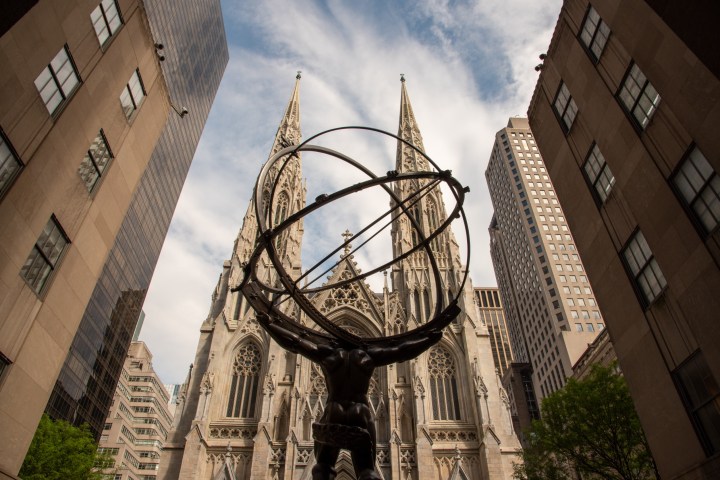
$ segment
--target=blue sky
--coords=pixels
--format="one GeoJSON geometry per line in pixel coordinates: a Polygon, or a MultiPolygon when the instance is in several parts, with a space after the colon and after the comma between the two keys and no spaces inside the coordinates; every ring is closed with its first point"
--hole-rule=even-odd
{"type": "MultiPolygon", "coordinates": [[[[538,55],[546,49],[561,6],[561,0],[397,1],[292,1],[271,0],[259,2],[221,2],[231,57],[179,202],[144,307],[146,317],[140,339],[147,343],[154,356],[153,363],[164,383],[181,383],[194,359],[200,325],[210,309],[210,298],[225,260],[229,258],[260,166],[267,158],[274,135],[294,85],[296,71],[301,70],[301,119],[304,138],[329,128],[350,125],[371,126],[396,133],[400,98],[400,73],[405,73],[409,94],[427,153],[443,168],[452,169],[454,176],[471,189],[464,206],[470,223],[472,248],[471,277],[474,286],[495,285],[487,229],[493,212],[483,175],[497,130],[506,126],[509,116],[525,115],[537,77],[538,55]]],[[[346,137],[337,148],[358,158],[378,159],[378,169],[395,159],[373,141],[346,137]]],[[[303,157],[303,169],[310,179],[324,177],[331,185],[343,181],[343,171],[303,157]]],[[[363,221],[347,217],[347,229],[363,221]]]]}

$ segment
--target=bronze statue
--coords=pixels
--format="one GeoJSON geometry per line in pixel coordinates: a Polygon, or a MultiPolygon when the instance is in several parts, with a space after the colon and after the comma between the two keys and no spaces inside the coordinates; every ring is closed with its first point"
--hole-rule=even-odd
{"type": "Polygon", "coordinates": [[[327,403],[320,421],[313,424],[316,464],[312,469],[313,480],[333,480],[336,476],[334,465],[342,448],[350,451],[357,480],[372,480],[381,478],[374,468],[376,447],[375,419],[367,395],[374,368],[415,358],[440,340],[443,329],[459,315],[460,309],[457,303],[468,277],[469,265],[469,230],[462,206],[468,189],[452,176],[450,170],[443,170],[418,147],[398,136],[369,127],[341,127],[323,132],[298,145],[289,145],[274,154],[263,167],[255,186],[254,200],[258,231],[256,248],[244,264],[244,278],[232,291],[241,291],[257,314],[258,322],[281,347],[304,356],[322,367],[328,392],[327,403]],[[377,337],[360,337],[336,324],[315,307],[310,298],[322,292],[363,281],[376,273],[384,272],[413,255],[423,256],[429,268],[429,283],[434,296],[434,311],[413,329],[377,337]],[[290,274],[286,257],[277,249],[278,241],[286,231],[309,214],[335,201],[370,188],[382,188],[390,198],[390,209],[356,234],[346,233],[344,242],[301,275],[290,274]],[[324,154],[367,176],[365,180],[332,193],[319,195],[314,201],[288,216],[273,217],[276,189],[289,162],[303,151],[324,154]],[[308,143],[311,139],[340,130],[361,130],[385,135],[424,158],[434,169],[408,172],[389,171],[384,175],[376,175],[359,162],[334,150],[308,143]],[[382,230],[404,218],[418,236],[411,246],[388,261],[349,278],[313,287],[330,269],[308,282],[308,275],[320,267],[324,262],[343,249],[342,261],[352,254],[350,242],[362,238],[361,248],[380,232],[371,232],[372,227],[388,219],[382,230]],[[456,219],[462,219],[468,251],[463,273],[452,290],[445,283],[430,243],[456,219]],[[452,193],[455,205],[447,217],[430,231],[426,231],[412,212],[423,196],[444,184],[452,193]],[[394,187],[404,181],[423,187],[401,199],[394,187]],[[452,298],[445,307],[448,292],[452,298]],[[307,321],[299,321],[303,313],[307,321]]]}
{"type": "Polygon", "coordinates": [[[374,345],[363,346],[345,345],[331,340],[326,343],[315,343],[282,327],[265,314],[260,323],[275,341],[286,350],[302,355],[321,366],[328,392],[327,404],[319,423],[313,424],[316,464],[312,469],[313,480],[333,480],[336,474],[334,467],[341,448],[349,449],[357,480],[375,480],[381,478],[374,469],[376,440],[375,419],[368,402],[367,392],[374,368],[414,358],[440,340],[443,333],[439,330],[432,330],[411,337],[396,345],[385,347],[374,345]]]}

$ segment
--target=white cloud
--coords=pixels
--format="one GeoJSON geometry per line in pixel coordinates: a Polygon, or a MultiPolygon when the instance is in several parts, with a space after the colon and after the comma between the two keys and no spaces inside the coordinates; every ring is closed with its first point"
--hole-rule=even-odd
{"type": "MultiPolygon", "coordinates": [[[[329,128],[348,125],[366,125],[396,133],[400,98],[399,73],[406,74],[408,90],[428,155],[472,190],[465,201],[472,237],[472,282],[478,286],[495,285],[487,229],[493,212],[483,177],[496,131],[505,126],[509,116],[525,113],[537,76],[533,69],[539,53],[547,47],[561,0],[517,0],[469,3],[426,0],[403,8],[392,2],[343,2],[331,0],[325,3],[280,1],[224,3],[224,8],[231,58],[180,200],[144,308],[147,316],[141,337],[154,353],[154,364],[164,382],[181,382],[194,358],[200,326],[210,307],[210,297],[240,227],[256,176],[267,155],[291,91],[296,70],[302,70],[301,115],[304,138],[329,128]]],[[[379,145],[375,140],[338,142],[330,139],[335,148],[375,167],[382,174],[393,161],[394,149],[379,145]]],[[[303,169],[310,178],[323,178],[330,186],[349,181],[343,176],[347,169],[331,168],[307,154],[303,169]]],[[[326,236],[334,239],[341,231],[367,222],[335,215],[339,231],[326,236]]],[[[383,198],[362,212],[386,208],[387,200],[383,198]]],[[[319,232],[306,232],[306,238],[324,238],[319,232]]]]}

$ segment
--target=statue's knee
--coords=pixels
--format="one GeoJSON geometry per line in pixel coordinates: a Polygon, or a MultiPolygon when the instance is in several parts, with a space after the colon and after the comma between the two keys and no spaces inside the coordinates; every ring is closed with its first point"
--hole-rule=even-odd
{"type": "Polygon", "coordinates": [[[336,476],[336,470],[330,465],[322,463],[317,463],[312,469],[312,480],[334,480],[336,476]]]}
{"type": "Polygon", "coordinates": [[[382,478],[378,473],[373,470],[365,470],[358,475],[357,480],[382,480],[382,478]]]}

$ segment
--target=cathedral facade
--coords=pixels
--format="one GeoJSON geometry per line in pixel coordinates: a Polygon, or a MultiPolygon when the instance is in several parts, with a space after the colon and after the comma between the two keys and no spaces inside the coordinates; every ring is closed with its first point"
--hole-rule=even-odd
{"type": "MultiPolygon", "coordinates": [[[[253,252],[258,231],[255,207],[251,200],[230,259],[224,263],[208,316],[202,324],[195,361],[179,396],[175,419],[161,458],[158,480],[310,479],[314,460],[311,424],[321,417],[328,393],[320,366],[277,345],[258,324],[254,312],[240,291],[231,291],[243,279],[243,266],[253,252]]],[[[459,296],[460,315],[446,328],[441,341],[413,360],[376,369],[367,395],[376,419],[377,444],[376,469],[384,479],[412,480],[449,479],[482,480],[512,478],[513,462],[518,462],[520,447],[512,422],[509,403],[493,361],[487,326],[481,322],[469,280],[463,284],[464,267],[453,233],[448,228],[431,242],[448,300],[459,296]]],[[[382,292],[374,292],[364,281],[320,292],[312,297],[313,305],[335,323],[355,334],[375,337],[400,333],[430,320],[433,297],[430,267],[421,255],[411,254],[393,266],[382,292]]],[[[300,154],[287,164],[273,200],[274,215],[280,221],[306,205],[300,154]]],[[[299,76],[269,156],[300,141],[299,76]]],[[[412,207],[412,214],[428,235],[447,217],[441,191],[436,187],[412,207]]],[[[276,244],[288,272],[299,277],[303,225],[297,221],[276,244]]],[[[424,152],[421,136],[402,80],[399,136],[424,152]]],[[[419,241],[408,219],[397,218],[391,228],[393,255],[399,257],[419,241]]],[[[427,170],[426,159],[404,143],[398,142],[396,171],[427,170]]],[[[329,276],[329,282],[356,276],[359,270],[347,245],[329,276]]],[[[355,478],[349,453],[342,451],[336,465],[338,480],[355,478]]],[[[413,187],[395,186],[397,197],[406,199],[413,187]]]]}

